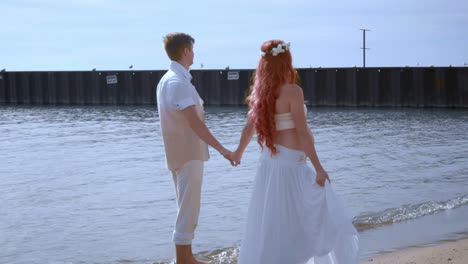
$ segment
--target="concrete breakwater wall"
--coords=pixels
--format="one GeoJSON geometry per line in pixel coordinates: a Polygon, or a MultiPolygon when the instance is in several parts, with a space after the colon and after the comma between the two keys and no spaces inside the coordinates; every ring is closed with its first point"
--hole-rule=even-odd
{"type": "MultiPolygon", "coordinates": [[[[468,107],[468,67],[405,67],[401,68],[314,68],[298,69],[305,97],[309,105],[318,106],[367,106],[376,107],[383,106],[406,107],[455,107],[464,108],[468,107]]],[[[166,71],[84,71],[32,72],[7,72],[0,72],[0,104],[53,104],[128,105],[154,105],[156,101],[156,85],[166,71]]],[[[192,70],[193,82],[206,105],[242,105],[249,86],[253,70],[192,70]]]]}

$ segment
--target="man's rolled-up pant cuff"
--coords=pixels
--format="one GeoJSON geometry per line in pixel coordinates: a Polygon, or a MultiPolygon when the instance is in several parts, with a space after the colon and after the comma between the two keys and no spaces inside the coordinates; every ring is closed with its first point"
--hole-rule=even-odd
{"type": "Polygon", "coordinates": [[[174,244],[179,245],[191,245],[194,237],[194,233],[185,233],[173,231],[173,239],[174,244]]]}

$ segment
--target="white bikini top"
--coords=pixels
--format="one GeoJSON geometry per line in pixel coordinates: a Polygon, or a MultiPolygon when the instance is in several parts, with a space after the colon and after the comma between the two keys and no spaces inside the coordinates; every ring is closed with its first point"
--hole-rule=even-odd
{"type": "MultiPolygon", "coordinates": [[[[295,125],[292,117],[292,113],[290,112],[286,112],[288,113],[276,114],[275,115],[276,130],[283,130],[288,129],[295,128],[295,125]]],[[[307,108],[304,104],[304,111],[307,116],[307,108]]]]}

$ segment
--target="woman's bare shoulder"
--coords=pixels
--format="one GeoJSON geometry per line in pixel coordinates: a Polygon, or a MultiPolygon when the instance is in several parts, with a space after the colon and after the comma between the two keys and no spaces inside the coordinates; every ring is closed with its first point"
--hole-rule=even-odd
{"type": "Polygon", "coordinates": [[[303,95],[303,91],[301,87],[296,84],[286,84],[281,87],[282,92],[285,96],[292,97],[301,96],[303,95]]]}

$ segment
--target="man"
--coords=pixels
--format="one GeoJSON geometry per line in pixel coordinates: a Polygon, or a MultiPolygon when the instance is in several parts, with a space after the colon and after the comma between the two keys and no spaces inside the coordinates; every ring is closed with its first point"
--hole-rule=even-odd
{"type": "Polygon", "coordinates": [[[164,47],[171,62],[169,70],[161,79],[157,87],[157,99],[158,109],[165,148],[167,168],[171,171],[176,189],[178,211],[173,234],[173,242],[175,243],[177,264],[194,264],[205,263],[196,260],[193,255],[191,245],[198,220],[200,208],[200,199],[203,170],[203,162],[209,160],[208,145],[214,148],[229,161],[232,153],[224,148],[211,133],[204,123],[204,116],[203,101],[190,81],[192,77],[188,69],[193,63],[194,53],[193,48],[194,40],[190,35],[182,33],[170,33],[164,37],[164,47]]]}

